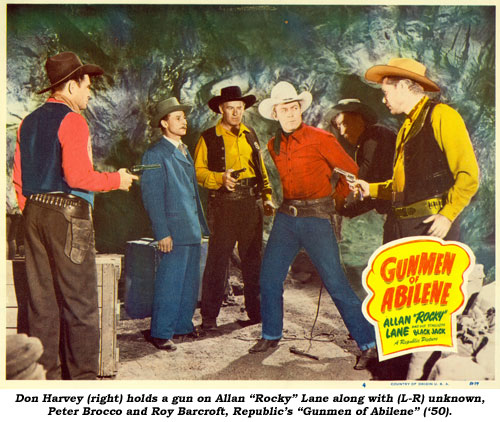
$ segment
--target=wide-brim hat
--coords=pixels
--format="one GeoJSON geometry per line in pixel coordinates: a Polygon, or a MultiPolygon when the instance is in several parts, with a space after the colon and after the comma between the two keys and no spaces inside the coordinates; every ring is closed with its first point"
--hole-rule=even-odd
{"type": "Polygon", "coordinates": [[[249,95],[243,96],[241,90],[239,86],[230,86],[221,89],[221,94],[210,99],[208,103],[209,108],[217,113],[220,113],[219,107],[222,103],[232,101],[243,101],[245,104],[245,109],[252,106],[256,101],[256,97],[253,95],[249,95]]]}
{"type": "Polygon", "coordinates": [[[298,101],[301,105],[301,112],[305,111],[312,103],[312,94],[307,91],[303,91],[299,96],[293,85],[284,81],[280,81],[272,89],[270,98],[265,99],[259,104],[258,109],[259,113],[266,119],[275,120],[272,114],[275,105],[298,101]]]}
{"type": "Polygon", "coordinates": [[[435,92],[440,91],[439,86],[434,82],[425,76],[426,72],[426,67],[415,60],[407,58],[392,58],[387,65],[376,65],[367,70],[365,74],[365,79],[372,82],[381,83],[384,77],[392,76],[405,78],[413,80],[418,83],[427,91],[435,92]]]}
{"type": "Polygon", "coordinates": [[[325,122],[331,123],[334,118],[339,114],[345,112],[352,112],[361,114],[366,122],[370,125],[375,124],[378,119],[376,114],[371,107],[363,103],[358,99],[353,98],[351,99],[343,99],[339,101],[336,105],[327,112],[324,118],[325,122]]]}
{"type": "Polygon", "coordinates": [[[74,52],[63,52],[48,58],[45,65],[47,74],[51,85],[36,93],[39,94],[43,93],[70,79],[77,71],[81,70],[83,74],[87,74],[90,76],[102,75],[104,72],[102,68],[94,64],[83,64],[78,56],[74,52]]]}
{"type": "Polygon", "coordinates": [[[151,126],[155,128],[159,127],[162,119],[167,115],[175,111],[183,111],[187,114],[192,108],[191,106],[184,104],[180,104],[176,97],[171,97],[158,103],[156,107],[154,116],[151,121],[151,126]]]}

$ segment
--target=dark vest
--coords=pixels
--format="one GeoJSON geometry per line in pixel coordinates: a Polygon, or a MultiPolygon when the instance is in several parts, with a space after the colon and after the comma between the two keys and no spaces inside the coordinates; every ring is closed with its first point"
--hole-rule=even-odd
{"type": "MultiPolygon", "coordinates": [[[[217,136],[216,131],[216,127],[211,127],[203,132],[202,135],[205,141],[207,148],[207,163],[209,171],[221,172],[225,172],[226,170],[224,141],[222,136],[217,136]]],[[[253,169],[257,179],[258,191],[262,190],[263,184],[263,172],[261,167],[260,150],[259,142],[256,134],[252,127],[248,127],[249,131],[245,131],[245,137],[252,150],[252,155],[250,163],[253,169]]]]}
{"type": "Polygon", "coordinates": [[[63,118],[72,111],[68,106],[58,103],[46,103],[29,115],[23,120],[20,132],[20,144],[22,179],[23,196],[28,197],[32,194],[59,191],[69,193],[71,189],[64,180],[63,176],[61,147],[58,137],[58,131],[63,118]]]}
{"type": "Polygon", "coordinates": [[[404,166],[405,176],[404,199],[403,205],[408,205],[426,199],[437,197],[441,197],[454,185],[454,178],[447,161],[445,153],[441,150],[435,138],[431,122],[431,115],[437,103],[428,101],[420,113],[413,125],[408,135],[409,139],[404,143],[404,166]]]}

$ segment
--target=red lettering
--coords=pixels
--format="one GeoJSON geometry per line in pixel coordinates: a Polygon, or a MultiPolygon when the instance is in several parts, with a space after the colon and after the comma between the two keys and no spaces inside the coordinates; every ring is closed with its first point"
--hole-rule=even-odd
{"type": "Polygon", "coordinates": [[[422,304],[426,304],[429,302],[429,298],[431,285],[430,283],[424,283],[421,301],[422,304]]]}
{"type": "Polygon", "coordinates": [[[394,287],[389,287],[391,288],[386,289],[383,300],[382,301],[381,312],[384,313],[386,309],[390,311],[392,310],[392,305],[394,294],[394,287]]]}
{"type": "Polygon", "coordinates": [[[444,282],[443,281],[439,282],[437,280],[433,281],[432,286],[430,301],[432,303],[439,303],[443,287],[444,282]]]}
{"type": "Polygon", "coordinates": [[[382,263],[381,268],[381,276],[384,281],[389,283],[393,281],[394,279],[395,269],[393,268],[387,269],[387,266],[392,263],[396,262],[396,257],[392,257],[387,259],[382,263]]]}
{"type": "Polygon", "coordinates": [[[417,272],[420,255],[413,255],[409,257],[408,269],[407,276],[415,276],[417,272]]]}
{"type": "Polygon", "coordinates": [[[414,291],[414,285],[411,285],[409,288],[409,292],[407,298],[406,306],[409,307],[411,306],[412,302],[413,295],[414,291]]]}
{"type": "Polygon", "coordinates": [[[441,273],[441,269],[443,262],[443,255],[441,252],[439,255],[438,253],[436,260],[434,270],[434,274],[437,275],[441,273]]]}
{"type": "Polygon", "coordinates": [[[405,277],[405,273],[407,269],[408,261],[407,257],[403,262],[403,260],[399,260],[397,264],[396,274],[396,278],[400,281],[404,279],[405,277]]]}
{"type": "Polygon", "coordinates": [[[457,254],[451,254],[448,252],[446,252],[444,260],[442,269],[442,273],[446,272],[449,276],[450,275],[454,262],[456,255],[457,254]]]}
{"type": "Polygon", "coordinates": [[[450,288],[452,287],[452,283],[445,283],[445,284],[441,298],[440,305],[447,305],[448,301],[449,293],[450,288]]]}
{"type": "Polygon", "coordinates": [[[396,309],[402,308],[405,303],[407,299],[407,296],[406,296],[408,288],[404,285],[399,285],[396,289],[395,296],[394,305],[396,309]]]}
{"type": "Polygon", "coordinates": [[[436,253],[432,252],[428,258],[427,252],[426,254],[425,252],[421,254],[421,256],[419,268],[419,274],[426,274],[430,275],[434,266],[435,261],[436,257],[436,253]]]}

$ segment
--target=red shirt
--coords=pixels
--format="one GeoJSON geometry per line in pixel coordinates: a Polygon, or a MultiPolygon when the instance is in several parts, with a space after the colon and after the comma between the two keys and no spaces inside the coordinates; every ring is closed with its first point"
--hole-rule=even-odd
{"type": "MultiPolygon", "coordinates": [[[[320,129],[303,124],[287,138],[282,133],[279,154],[274,149],[275,136],[268,142],[268,149],[280,175],[283,191],[283,198],[288,199],[316,199],[332,195],[333,188],[330,181],[334,166],[357,175],[358,167],[354,161],[345,151],[332,134],[320,129]]],[[[343,175],[339,180],[335,190],[335,195],[346,197],[349,192],[349,188],[343,175]]]]}
{"type": "MultiPolygon", "coordinates": [[[[64,177],[68,185],[72,188],[82,189],[90,191],[107,191],[119,188],[120,182],[120,176],[118,172],[98,172],[94,170],[92,160],[92,153],[89,129],[85,118],[76,112],[69,112],[62,121],[58,132],[58,136],[62,150],[62,164],[64,177]]],[[[20,140],[19,135],[22,122],[18,130],[16,147],[14,159],[13,180],[20,209],[23,210],[25,205],[26,199],[22,193],[22,177],[21,160],[19,144],[20,140]]],[[[65,103],[50,97],[47,102],[52,102],[65,103]]]]}

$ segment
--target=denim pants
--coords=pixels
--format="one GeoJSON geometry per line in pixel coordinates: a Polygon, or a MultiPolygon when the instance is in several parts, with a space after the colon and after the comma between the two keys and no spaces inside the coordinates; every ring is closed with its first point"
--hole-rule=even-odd
{"type": "Polygon", "coordinates": [[[168,253],[163,253],[158,266],[155,279],[154,294],[151,324],[151,336],[156,338],[171,339],[175,333],[180,335],[191,333],[194,328],[192,320],[197,304],[200,279],[200,263],[201,245],[178,245],[174,243],[172,251],[168,253]]]}
{"type": "Polygon", "coordinates": [[[290,266],[301,247],[305,249],[318,271],[325,286],[341,315],[351,335],[357,343],[360,349],[364,350],[375,346],[374,328],[364,317],[361,310],[361,302],[350,286],[341,266],[338,247],[330,221],[326,219],[314,217],[294,217],[278,212],[275,218],[263,259],[260,282],[261,288],[262,338],[270,340],[282,338],[283,322],[283,285],[290,266]]]}

